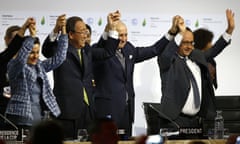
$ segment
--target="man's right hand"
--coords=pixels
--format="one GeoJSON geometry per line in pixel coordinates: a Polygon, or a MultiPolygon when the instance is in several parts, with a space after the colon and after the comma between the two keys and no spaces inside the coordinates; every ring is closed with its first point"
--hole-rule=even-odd
{"type": "Polygon", "coordinates": [[[28,26],[30,34],[32,37],[36,37],[36,31],[37,33],[36,28],[36,24],[31,24],[28,26]]]}
{"type": "Polygon", "coordinates": [[[55,32],[53,33],[59,33],[61,31],[64,33],[62,34],[66,34],[66,14],[63,14],[59,16],[56,21],[56,24],[53,31],[55,32]]]}
{"type": "Polygon", "coordinates": [[[186,26],[184,20],[180,15],[177,19],[177,26],[178,28],[180,33],[183,34],[185,32],[186,28],[186,26]]]}
{"type": "Polygon", "coordinates": [[[34,18],[33,17],[29,17],[22,26],[20,30],[18,31],[18,35],[22,37],[24,37],[25,31],[26,33],[26,30],[31,24],[36,25],[36,22],[34,18]]]}
{"type": "Polygon", "coordinates": [[[181,16],[177,15],[175,16],[174,16],[172,21],[172,25],[169,31],[168,32],[169,34],[174,36],[179,32],[178,25],[178,20],[180,17],[181,16]]]}
{"type": "Polygon", "coordinates": [[[112,30],[116,30],[116,28],[121,16],[120,12],[117,10],[118,11],[109,14],[107,18],[108,23],[107,26],[107,30],[106,31],[112,30]]]}
{"type": "Polygon", "coordinates": [[[226,11],[226,15],[228,26],[226,31],[228,34],[232,34],[235,27],[234,13],[231,9],[227,9],[226,11]]]}

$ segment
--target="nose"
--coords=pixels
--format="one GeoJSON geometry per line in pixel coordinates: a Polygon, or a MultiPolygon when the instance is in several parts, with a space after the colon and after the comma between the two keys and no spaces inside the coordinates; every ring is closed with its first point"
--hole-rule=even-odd
{"type": "Polygon", "coordinates": [[[39,56],[38,52],[37,54],[36,52],[34,55],[34,58],[38,58],[39,56]]]}

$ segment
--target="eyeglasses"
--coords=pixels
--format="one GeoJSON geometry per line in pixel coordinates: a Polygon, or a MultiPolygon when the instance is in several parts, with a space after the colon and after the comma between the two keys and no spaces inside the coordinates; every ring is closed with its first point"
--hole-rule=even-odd
{"type": "Polygon", "coordinates": [[[192,41],[183,41],[182,40],[181,45],[186,46],[194,46],[195,43],[192,41]]]}
{"type": "Polygon", "coordinates": [[[72,32],[77,33],[81,35],[87,35],[89,33],[88,30],[83,30],[81,31],[77,32],[79,31],[74,31],[72,32]]]}

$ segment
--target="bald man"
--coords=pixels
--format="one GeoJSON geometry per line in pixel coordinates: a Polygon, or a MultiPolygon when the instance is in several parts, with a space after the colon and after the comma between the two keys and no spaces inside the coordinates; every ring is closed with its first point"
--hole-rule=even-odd
{"type": "MultiPolygon", "coordinates": [[[[174,30],[174,26],[169,30],[169,34],[168,33],[151,46],[147,47],[136,47],[128,41],[128,35],[127,26],[121,21],[119,21],[114,31],[109,31],[117,36],[116,43],[118,43],[118,47],[115,53],[115,56],[103,61],[99,61],[94,63],[94,74],[96,85],[95,105],[96,109],[96,115],[98,118],[105,117],[109,117],[113,119],[116,123],[119,129],[123,129],[128,136],[131,136],[132,128],[132,124],[134,121],[134,99],[135,95],[134,92],[133,79],[133,75],[134,67],[135,63],[141,62],[149,59],[161,54],[165,47],[173,37],[170,33],[174,30]]],[[[102,45],[104,45],[104,41],[107,40],[102,39],[102,45]]],[[[113,17],[115,13],[118,13],[118,11],[113,13],[113,17]]],[[[104,35],[107,35],[106,32],[104,35]]],[[[106,38],[106,36],[102,37],[106,38]]]]}

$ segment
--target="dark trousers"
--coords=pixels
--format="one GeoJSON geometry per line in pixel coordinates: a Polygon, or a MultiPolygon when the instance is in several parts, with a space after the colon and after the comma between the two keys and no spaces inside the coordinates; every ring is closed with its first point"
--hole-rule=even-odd
{"type": "Polygon", "coordinates": [[[118,121],[118,129],[124,129],[125,131],[126,137],[129,137],[127,138],[131,137],[132,133],[132,123],[130,119],[130,115],[129,108],[128,106],[130,105],[126,105],[125,110],[123,116],[122,116],[120,121],[118,121]]]}
{"type": "Polygon", "coordinates": [[[91,115],[90,114],[89,107],[87,105],[80,111],[82,112],[78,118],[72,119],[57,118],[56,120],[62,125],[64,132],[64,137],[66,140],[70,140],[77,139],[77,133],[78,129],[88,129],[88,128],[91,123],[93,119],[91,115]]]}

